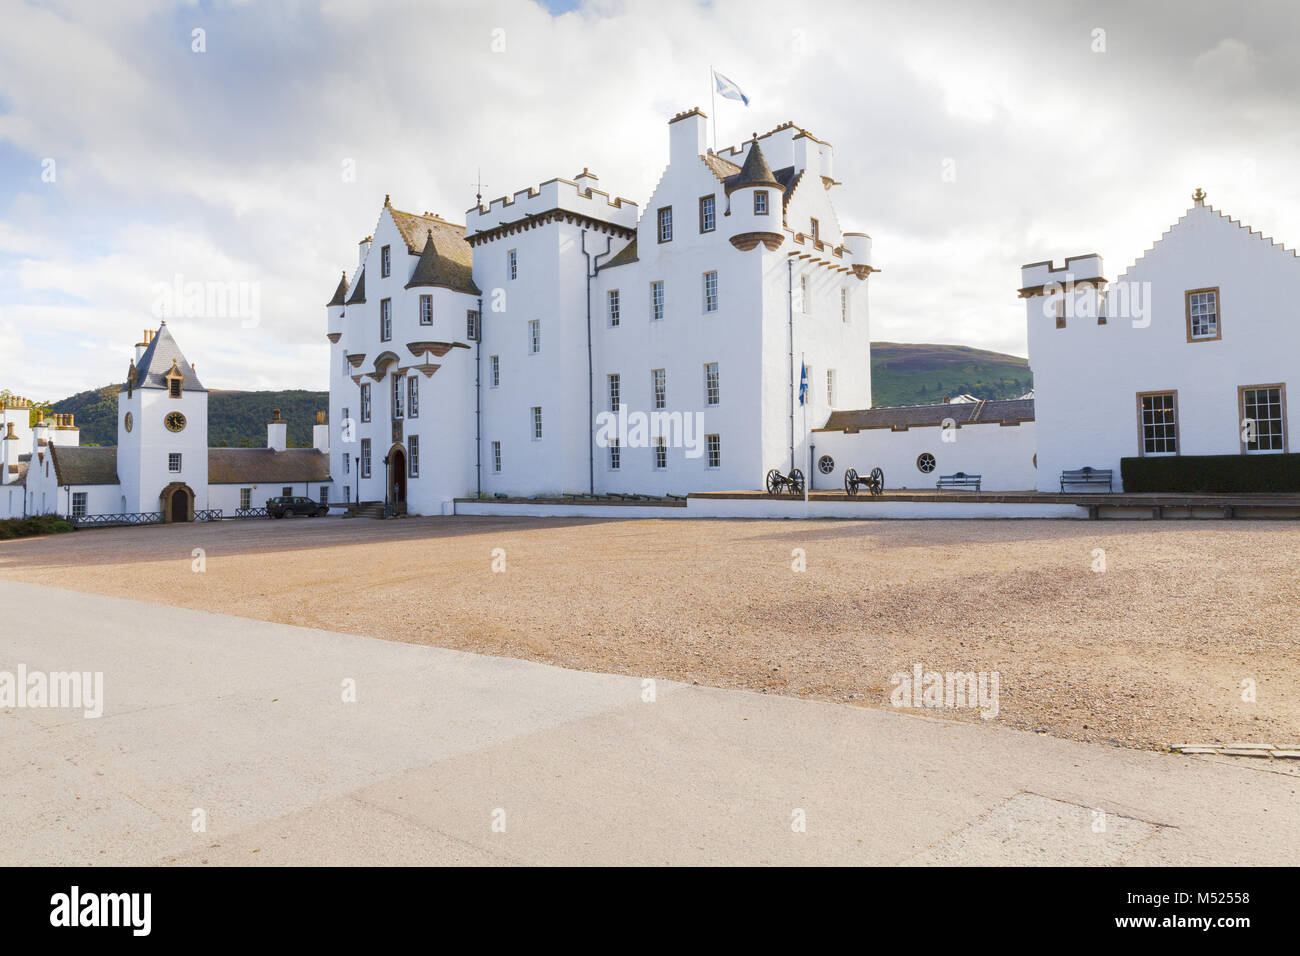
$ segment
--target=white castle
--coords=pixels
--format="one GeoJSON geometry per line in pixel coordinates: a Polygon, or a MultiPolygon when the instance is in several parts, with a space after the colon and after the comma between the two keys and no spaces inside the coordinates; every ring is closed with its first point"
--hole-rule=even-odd
{"type": "Polygon", "coordinates": [[[585,169],[571,180],[559,178],[470,209],[464,228],[432,214],[400,212],[387,199],[350,281],[345,273],[326,309],[331,350],[330,417],[347,431],[332,449],[331,473],[345,501],[386,503],[397,509],[426,514],[449,510],[457,497],[635,491],[651,495],[757,487],[766,469],[807,463],[807,428],[823,423],[833,408],[863,408],[871,404],[867,280],[872,271],[870,237],[843,229],[832,202],[835,181],[832,146],[790,122],[717,154],[705,147],[706,116],[694,108],[669,121],[668,165],[645,211],[598,188],[597,176],[585,169]],[[808,383],[803,406],[798,397],[805,367],[808,383]]]}
{"type": "MultiPolygon", "coordinates": [[[[465,513],[486,513],[496,498],[625,493],[659,496],[759,489],[768,470],[802,469],[815,491],[844,488],[847,471],[881,468],[888,490],[1095,492],[1138,490],[1300,491],[1300,465],[1289,451],[1289,382],[1300,361],[1290,306],[1300,295],[1300,257],[1209,206],[1199,189],[1184,216],[1113,283],[1095,253],[1023,266],[1018,293],[1025,301],[1033,394],[1012,401],[958,399],[935,405],[872,408],[868,309],[871,239],[842,229],[831,199],[836,182],[831,146],[790,122],[721,153],[705,148],[706,117],[696,108],[669,121],[668,165],[645,210],[601,190],[588,169],[469,209],[467,226],[395,209],[387,198],[350,281],[345,272],[326,308],[330,352],[329,426],[317,423],[313,449],[287,449],[284,422],[272,418],[266,449],[209,449],[206,391],[165,326],[139,343],[118,402],[118,447],[80,449],[71,415],[29,424],[32,409],[18,399],[0,410],[0,517],[60,512],[87,522],[247,514],[275,495],[302,495],[362,513],[453,513],[458,499],[480,499],[465,513]]],[[[995,497],[979,514],[1030,514],[995,497]]],[[[928,515],[973,513],[927,498],[928,515]]],[[[1038,501],[1031,506],[1076,514],[1075,504],[1038,501]]],[[[505,502],[503,513],[554,513],[505,502]]],[[[752,513],[785,514],[769,501],[752,513]]]]}

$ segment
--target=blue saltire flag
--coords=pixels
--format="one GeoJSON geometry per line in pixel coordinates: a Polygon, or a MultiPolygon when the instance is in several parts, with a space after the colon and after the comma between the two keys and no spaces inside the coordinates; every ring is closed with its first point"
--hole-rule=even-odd
{"type": "Polygon", "coordinates": [[[806,395],[808,388],[807,368],[805,363],[801,363],[801,372],[799,390],[799,401],[800,405],[804,405],[806,400],[806,395]]]}
{"type": "Polygon", "coordinates": [[[740,101],[748,107],[749,99],[737,85],[732,81],[718,72],[714,68],[713,73],[716,86],[716,91],[724,97],[740,101]]]}

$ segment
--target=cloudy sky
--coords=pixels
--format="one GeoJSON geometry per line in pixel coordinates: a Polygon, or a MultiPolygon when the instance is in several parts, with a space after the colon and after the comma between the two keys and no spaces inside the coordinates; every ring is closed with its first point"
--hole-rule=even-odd
{"type": "Polygon", "coordinates": [[[1292,246],[1300,242],[1300,8],[1288,2],[798,2],[649,0],[487,0],[244,0],[0,0],[0,372],[0,388],[51,400],[124,377],[131,344],[156,321],[160,285],[185,282],[236,283],[257,296],[258,318],[178,318],[169,324],[209,388],[327,387],[324,309],[342,267],[355,268],[357,241],[372,231],[386,192],[397,207],[463,221],[480,170],[488,198],[590,167],[608,190],[643,204],[667,160],[667,118],[690,105],[709,109],[709,65],[715,64],[751,96],[749,107],[719,99],[716,134],[721,147],[790,119],[835,146],[838,179],[834,196],[844,228],[871,233],[880,274],[871,278],[873,340],[962,343],[1025,355],[1024,310],[1015,295],[1021,263],[1096,251],[1115,276],[1184,212],[1199,185],[1215,206],[1292,246]]]}

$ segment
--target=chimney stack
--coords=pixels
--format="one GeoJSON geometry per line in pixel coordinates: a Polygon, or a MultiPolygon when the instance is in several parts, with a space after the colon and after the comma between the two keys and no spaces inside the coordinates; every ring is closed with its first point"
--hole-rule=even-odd
{"type": "Polygon", "coordinates": [[[326,411],[317,412],[316,422],[313,428],[313,447],[318,451],[324,453],[328,453],[330,448],[328,424],[326,422],[326,411]]]}
{"type": "Polygon", "coordinates": [[[272,420],[267,424],[267,447],[275,451],[283,451],[287,449],[287,423],[281,417],[281,412],[279,408],[274,408],[272,420]]]}

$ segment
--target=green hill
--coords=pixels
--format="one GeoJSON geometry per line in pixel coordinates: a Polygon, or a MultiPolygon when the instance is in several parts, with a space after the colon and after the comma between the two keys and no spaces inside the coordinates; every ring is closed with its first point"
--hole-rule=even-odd
{"type": "MultiPolygon", "coordinates": [[[[279,408],[288,425],[288,442],[291,447],[310,447],[317,412],[328,409],[328,393],[303,390],[234,391],[210,390],[209,395],[209,444],[214,447],[266,447],[266,426],[274,408],[279,408]]],[[[117,435],[117,395],[122,386],[110,385],[79,393],[52,404],[51,411],[57,413],[73,413],[80,430],[81,444],[115,445],[117,435]]]]}
{"type": "Polygon", "coordinates": [[[872,402],[875,406],[926,404],[942,402],[944,397],[966,393],[982,399],[1008,399],[1018,397],[1032,388],[1032,376],[1025,358],[963,346],[928,344],[905,344],[880,342],[871,344],[872,402]]]}

